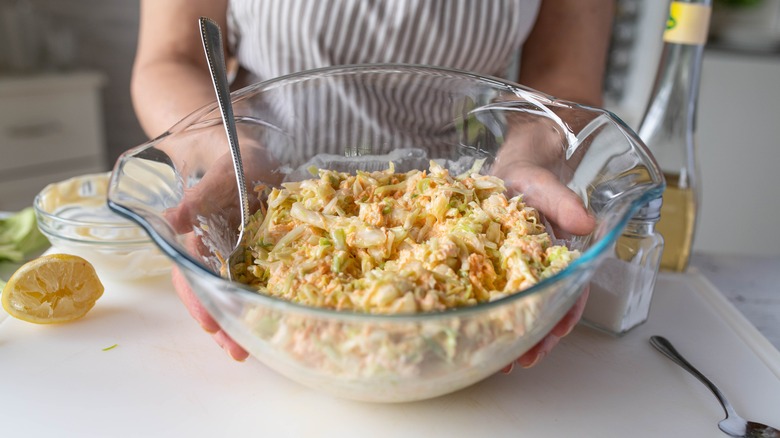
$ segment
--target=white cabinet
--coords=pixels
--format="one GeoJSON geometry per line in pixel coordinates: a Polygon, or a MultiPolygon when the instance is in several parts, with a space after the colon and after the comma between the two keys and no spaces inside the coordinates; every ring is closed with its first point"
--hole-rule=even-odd
{"type": "Polygon", "coordinates": [[[46,184],[81,174],[109,170],[106,163],[100,90],[106,79],[101,74],[90,72],[77,72],[64,74],[47,74],[24,76],[0,77],[0,210],[13,211],[32,205],[33,198],[46,184]]]}

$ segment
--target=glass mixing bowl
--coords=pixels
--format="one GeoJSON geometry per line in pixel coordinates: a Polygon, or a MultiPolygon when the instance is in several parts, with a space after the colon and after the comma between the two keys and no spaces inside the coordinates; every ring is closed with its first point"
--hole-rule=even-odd
{"type": "Polygon", "coordinates": [[[390,65],[336,67],[304,72],[248,86],[232,94],[246,175],[254,185],[278,186],[282,182],[311,178],[311,166],[349,172],[383,170],[392,162],[397,172],[427,168],[433,159],[456,175],[471,168],[476,160],[484,160],[481,172],[502,177],[511,194],[525,193],[527,205],[539,207],[555,241],[582,252],[565,270],[523,291],[485,304],[434,313],[379,315],[313,308],[264,295],[220,276],[220,254],[230,254],[238,236],[239,204],[225,133],[216,103],[198,110],[159,137],[124,153],[114,166],[108,196],[110,208],[138,223],[181,270],[204,306],[228,334],[262,363],[297,382],[351,399],[388,402],[418,400],[446,394],[483,380],[523,354],[547,334],[575,303],[602,259],[607,256],[631,215],[663,191],[663,178],[653,159],[634,132],[608,111],[570,103],[502,80],[442,68],[390,65]],[[565,203],[559,190],[562,186],[579,198],[596,225],[578,236],[566,222],[571,211],[556,209],[565,203]]]}

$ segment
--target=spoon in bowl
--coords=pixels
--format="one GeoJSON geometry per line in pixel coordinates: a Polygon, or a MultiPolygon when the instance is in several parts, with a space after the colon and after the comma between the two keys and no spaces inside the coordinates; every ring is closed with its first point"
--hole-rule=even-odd
{"type": "Polygon", "coordinates": [[[237,132],[231,100],[224,56],[221,31],[218,24],[209,18],[201,17],[199,21],[202,43],[206,56],[220,111],[230,148],[239,196],[241,221],[239,228],[239,232],[235,246],[225,261],[228,279],[233,280],[232,267],[234,263],[234,259],[241,254],[243,250],[242,245],[244,230],[247,223],[249,212],[249,207],[247,191],[238,141],[237,132]]]}
{"type": "Polygon", "coordinates": [[[719,428],[725,433],[733,437],[746,438],[780,438],[780,431],[767,425],[746,420],[739,416],[725,397],[717,387],[682,356],[665,337],[658,336],[651,336],[650,341],[651,345],[671,360],[699,379],[703,383],[707,386],[720,402],[726,414],[726,418],[718,424],[719,428]]]}

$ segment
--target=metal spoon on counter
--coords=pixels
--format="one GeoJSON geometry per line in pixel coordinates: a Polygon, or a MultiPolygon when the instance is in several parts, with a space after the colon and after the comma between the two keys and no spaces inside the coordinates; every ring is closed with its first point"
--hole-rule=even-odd
{"type": "Polygon", "coordinates": [[[718,423],[719,428],[725,433],[733,437],[746,438],[780,438],[780,431],[764,424],[746,420],[739,416],[725,397],[715,385],[684,358],[673,346],[666,338],[659,336],[652,336],[649,341],[656,349],[677,364],[696,377],[707,386],[720,402],[726,414],[726,418],[718,423]]]}
{"type": "Polygon", "coordinates": [[[225,60],[223,51],[222,36],[218,24],[209,18],[201,17],[199,20],[202,42],[216,94],[231,153],[239,196],[241,221],[236,244],[231,253],[225,260],[228,279],[233,280],[232,268],[234,258],[242,253],[242,244],[244,231],[249,215],[249,207],[247,191],[238,141],[237,132],[231,100],[225,60]]]}

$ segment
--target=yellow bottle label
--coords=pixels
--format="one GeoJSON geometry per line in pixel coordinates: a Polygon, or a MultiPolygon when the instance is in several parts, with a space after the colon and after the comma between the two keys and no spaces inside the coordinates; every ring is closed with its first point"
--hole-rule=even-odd
{"type": "Polygon", "coordinates": [[[706,42],[708,33],[711,11],[711,7],[707,5],[686,3],[677,1],[672,1],[670,7],[670,12],[663,38],[665,42],[681,44],[702,45],[706,42]]]}

